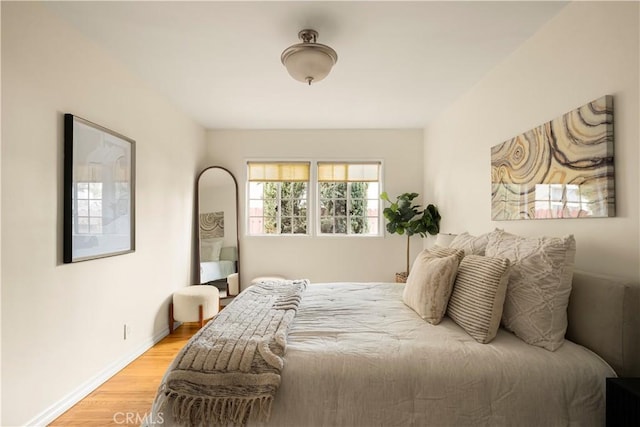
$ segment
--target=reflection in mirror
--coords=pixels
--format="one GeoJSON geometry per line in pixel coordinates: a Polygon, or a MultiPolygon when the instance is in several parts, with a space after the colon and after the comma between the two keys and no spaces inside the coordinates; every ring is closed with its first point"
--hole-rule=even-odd
{"type": "Polygon", "coordinates": [[[198,235],[199,283],[217,286],[220,290],[220,298],[237,295],[239,291],[239,251],[238,228],[238,196],[237,183],[234,176],[225,168],[213,166],[206,169],[200,174],[197,181],[198,235]]]}

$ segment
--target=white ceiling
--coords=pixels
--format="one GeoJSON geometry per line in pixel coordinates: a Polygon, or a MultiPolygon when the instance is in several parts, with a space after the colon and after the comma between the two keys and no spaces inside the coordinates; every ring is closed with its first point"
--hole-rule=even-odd
{"type": "Polygon", "coordinates": [[[567,3],[561,2],[335,2],[47,2],[48,7],[110,53],[179,108],[207,128],[243,129],[346,128],[422,128],[553,17],[567,3]],[[309,87],[292,79],[280,62],[280,54],[288,46],[298,42],[297,33],[305,27],[319,31],[318,42],[329,45],[338,52],[338,61],[330,75],[323,81],[309,87]]]}

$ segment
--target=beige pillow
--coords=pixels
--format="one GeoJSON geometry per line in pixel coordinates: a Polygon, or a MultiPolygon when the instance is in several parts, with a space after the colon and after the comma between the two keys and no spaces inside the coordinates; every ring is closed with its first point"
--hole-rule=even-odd
{"type": "Polygon", "coordinates": [[[471,235],[467,231],[457,235],[449,245],[450,248],[463,249],[466,255],[484,255],[485,251],[488,241],[490,233],[486,233],[479,236],[475,236],[471,235]]]}
{"type": "Polygon", "coordinates": [[[502,319],[504,326],[526,342],[553,351],[563,345],[567,324],[567,308],[571,287],[576,247],[574,237],[571,235],[560,238],[548,237],[531,238],[518,236],[501,231],[490,236],[486,251],[487,256],[491,256],[508,258],[512,263],[511,272],[508,285],[502,319]]]}
{"type": "Polygon", "coordinates": [[[509,274],[510,260],[502,258],[496,258],[474,255],[466,255],[459,266],[457,276],[447,310],[447,315],[477,341],[481,343],[488,343],[496,336],[500,323],[509,274]]]}
{"type": "Polygon", "coordinates": [[[220,255],[223,243],[223,239],[203,239],[200,244],[201,252],[201,262],[220,261],[220,255]]]}
{"type": "Polygon", "coordinates": [[[451,243],[457,236],[456,234],[438,233],[436,237],[435,245],[437,246],[444,247],[449,247],[451,243]]]}
{"type": "Polygon", "coordinates": [[[419,257],[413,265],[403,292],[403,302],[411,308],[426,321],[434,325],[440,323],[446,311],[447,305],[455,279],[459,260],[457,253],[446,257],[426,256],[419,257]]]}
{"type": "Polygon", "coordinates": [[[452,255],[456,255],[461,262],[465,254],[463,250],[452,248],[445,247],[441,247],[436,245],[431,248],[423,250],[418,256],[414,262],[418,262],[421,259],[431,257],[436,257],[440,258],[445,257],[452,255]]]}

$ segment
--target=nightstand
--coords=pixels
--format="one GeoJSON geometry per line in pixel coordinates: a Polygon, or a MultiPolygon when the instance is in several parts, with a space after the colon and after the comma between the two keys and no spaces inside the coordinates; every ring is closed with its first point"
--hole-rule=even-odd
{"type": "Polygon", "coordinates": [[[623,427],[640,426],[640,378],[606,378],[606,427],[623,427]]]}

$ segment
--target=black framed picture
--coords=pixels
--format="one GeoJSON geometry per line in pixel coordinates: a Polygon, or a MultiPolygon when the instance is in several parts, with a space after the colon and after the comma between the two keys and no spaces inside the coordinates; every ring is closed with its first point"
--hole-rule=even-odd
{"type": "Polygon", "coordinates": [[[70,263],[129,253],[135,251],[135,141],[118,133],[71,114],[64,114],[64,191],[63,262],[70,263]]]}

